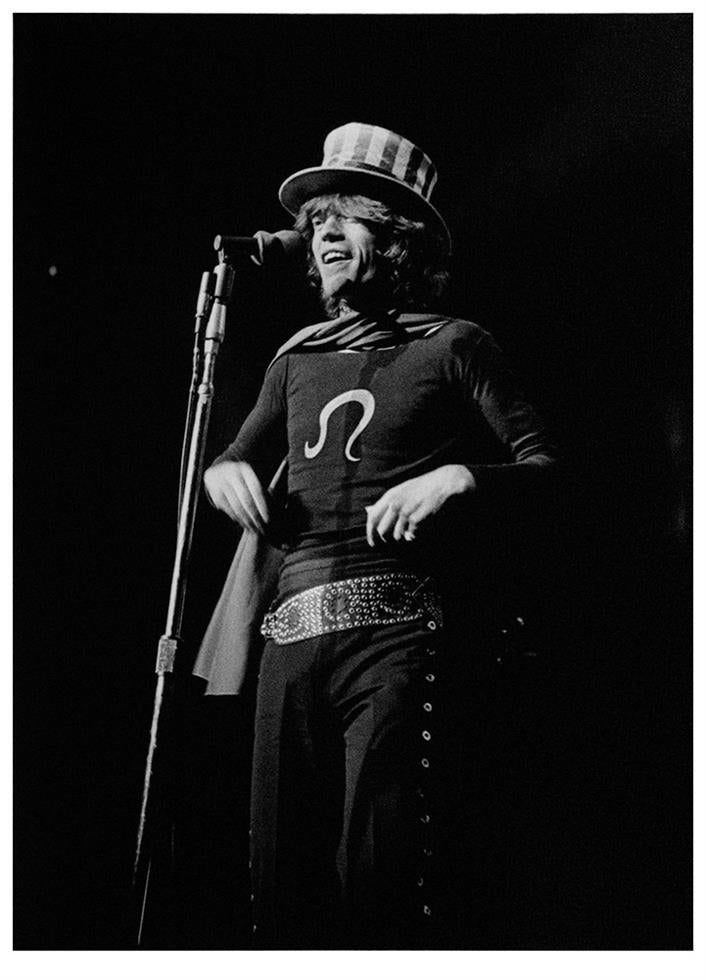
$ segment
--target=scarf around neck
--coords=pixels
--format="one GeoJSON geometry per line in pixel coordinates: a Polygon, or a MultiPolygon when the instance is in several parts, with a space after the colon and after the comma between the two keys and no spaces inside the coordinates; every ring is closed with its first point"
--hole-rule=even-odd
{"type": "Polygon", "coordinates": [[[448,322],[451,318],[433,313],[402,313],[393,309],[376,317],[354,311],[349,312],[335,319],[304,327],[298,331],[281,346],[272,361],[287,353],[309,351],[370,350],[394,346],[431,335],[448,322]]]}

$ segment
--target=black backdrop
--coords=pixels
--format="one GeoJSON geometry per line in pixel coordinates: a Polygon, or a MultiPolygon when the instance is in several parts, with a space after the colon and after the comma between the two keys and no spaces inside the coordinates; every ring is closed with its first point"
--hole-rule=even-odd
{"type": "MultiPolygon", "coordinates": [[[[452,775],[457,797],[448,838],[448,883],[456,898],[448,943],[459,948],[685,948],[691,944],[690,460],[691,20],[687,15],[375,16],[15,15],[16,567],[15,943],[18,948],[98,948],[131,946],[126,897],[151,707],[156,641],[163,629],[173,549],[179,449],[190,363],[192,312],[201,271],[213,263],[212,235],[287,226],[275,189],[290,172],[319,162],[324,133],[350,119],[386,125],[423,145],[440,169],[436,200],[456,239],[450,308],[494,332],[557,432],[573,476],[552,534],[537,546],[534,597],[543,635],[538,661],[492,672],[481,715],[460,678],[455,710],[473,744],[459,737],[452,775]]],[[[201,699],[186,678],[181,850],[184,869],[176,910],[178,936],[153,941],[190,948],[247,946],[245,859],[249,700],[201,699]]],[[[211,442],[221,447],[254,397],[264,365],[278,341],[316,314],[294,282],[254,271],[241,275],[221,363],[211,442]]],[[[202,507],[196,535],[186,629],[192,656],[228,563],[236,535],[224,519],[202,507]]]]}

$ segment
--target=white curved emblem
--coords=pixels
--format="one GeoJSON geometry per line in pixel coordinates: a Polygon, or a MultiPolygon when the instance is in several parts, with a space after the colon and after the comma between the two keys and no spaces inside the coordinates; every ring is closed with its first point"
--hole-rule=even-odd
{"type": "Polygon", "coordinates": [[[375,400],[373,395],[368,389],[353,389],[338,395],[327,403],[322,410],[319,417],[320,432],[319,439],[312,448],[307,440],[304,449],[306,459],[312,459],[317,456],[322,449],[326,440],[328,422],[330,417],[335,410],[344,404],[355,401],[360,403],[363,408],[363,414],[358,424],[349,438],[345,448],[345,455],[351,461],[359,461],[360,457],[353,456],[351,450],[354,442],[368,425],[375,411],[375,400]]]}

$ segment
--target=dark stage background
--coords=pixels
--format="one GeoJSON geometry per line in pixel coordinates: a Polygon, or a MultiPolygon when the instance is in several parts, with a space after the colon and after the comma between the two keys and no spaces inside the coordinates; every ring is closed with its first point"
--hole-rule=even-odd
{"type": "MultiPolygon", "coordinates": [[[[525,600],[534,617],[539,656],[499,665],[460,656],[450,718],[458,723],[447,770],[453,789],[441,866],[454,901],[445,942],[454,948],[688,948],[691,944],[690,456],[691,18],[685,15],[541,16],[15,16],[16,575],[15,942],[17,948],[123,948],[134,943],[127,893],[153,693],[156,644],[164,626],[173,549],[179,452],[191,358],[192,313],[201,271],[213,264],[212,236],[288,226],[275,192],[289,172],[319,163],[324,133],[351,119],[388,126],[423,145],[440,169],[435,201],[456,238],[449,309],[482,324],[498,338],[556,431],[570,466],[562,500],[533,544],[525,600]]],[[[194,949],[248,946],[246,877],[249,699],[201,699],[199,683],[183,679],[176,934],[152,932],[151,943],[194,949]]],[[[220,366],[211,440],[214,452],[228,440],[254,397],[270,353],[292,329],[317,317],[311,302],[293,280],[252,270],[241,275],[220,366]]],[[[232,554],[236,533],[224,518],[204,507],[199,511],[181,673],[187,672],[232,554]]]]}

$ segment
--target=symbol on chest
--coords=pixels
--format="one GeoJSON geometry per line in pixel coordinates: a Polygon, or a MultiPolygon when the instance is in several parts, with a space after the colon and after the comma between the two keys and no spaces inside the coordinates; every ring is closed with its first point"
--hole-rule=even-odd
{"type": "Polygon", "coordinates": [[[352,402],[357,402],[363,407],[363,415],[347,441],[345,449],[345,457],[354,463],[361,459],[352,454],[352,448],[355,441],[368,425],[375,411],[375,400],[373,395],[368,389],[352,389],[341,394],[330,400],[321,411],[319,418],[320,431],[318,440],[312,447],[307,440],[304,447],[304,451],[306,459],[312,459],[320,453],[326,441],[329,419],[334,411],[345,404],[352,402]]]}

